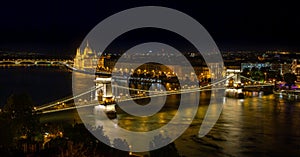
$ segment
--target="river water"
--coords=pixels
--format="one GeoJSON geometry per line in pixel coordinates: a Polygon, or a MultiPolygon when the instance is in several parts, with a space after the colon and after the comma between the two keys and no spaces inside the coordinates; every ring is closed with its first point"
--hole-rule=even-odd
{"type": "MultiPolygon", "coordinates": [[[[294,101],[288,101],[276,95],[265,95],[262,93],[253,93],[254,96],[243,99],[223,98],[224,105],[223,110],[217,122],[209,133],[205,137],[201,138],[197,137],[199,129],[209,104],[210,97],[210,93],[204,92],[200,92],[200,104],[196,115],[192,123],[188,128],[175,142],[176,147],[181,155],[198,157],[203,156],[205,157],[210,156],[214,157],[221,156],[300,156],[300,102],[294,101]]],[[[62,69],[41,67],[43,68],[31,67],[19,68],[4,68],[0,69],[0,95],[1,105],[3,105],[7,96],[13,92],[26,91],[31,95],[36,104],[41,104],[53,101],[68,96],[72,94],[72,74],[62,69]]],[[[116,123],[123,128],[134,131],[146,131],[156,129],[168,123],[177,112],[177,105],[180,98],[174,94],[168,97],[166,105],[162,110],[153,117],[149,118],[137,118],[125,113],[118,113],[118,118],[116,123]]],[[[80,122],[81,120],[76,111],[70,111],[53,113],[44,115],[41,120],[43,122],[55,121],[80,122]]],[[[92,122],[96,123],[96,118],[91,118],[92,122]]],[[[92,113],[86,116],[92,117],[92,113]]]]}

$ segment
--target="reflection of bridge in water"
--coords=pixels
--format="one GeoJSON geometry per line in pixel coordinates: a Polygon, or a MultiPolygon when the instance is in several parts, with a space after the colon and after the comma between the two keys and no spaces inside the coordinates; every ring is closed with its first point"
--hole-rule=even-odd
{"type": "MultiPolygon", "coordinates": [[[[181,94],[197,92],[206,91],[218,90],[222,90],[229,89],[225,85],[226,81],[236,76],[235,75],[231,75],[219,80],[205,86],[191,86],[176,90],[147,90],[143,89],[131,88],[115,84],[111,84],[111,77],[107,77],[107,72],[103,73],[106,77],[96,79],[96,85],[88,90],[76,95],[61,99],[50,103],[35,107],[34,111],[41,113],[51,113],[56,112],[76,109],[90,107],[97,107],[101,106],[104,107],[113,105],[113,108],[109,108],[113,110],[116,103],[133,100],[165,96],[177,94],[181,94]],[[135,91],[139,93],[145,93],[137,96],[135,95],[127,95],[122,97],[118,96],[112,95],[112,90],[120,90],[122,89],[124,90],[135,91]],[[91,95],[91,100],[87,101],[88,100],[82,100],[79,98],[86,96],[88,96],[91,95]],[[73,103],[76,100],[81,100],[80,102],[73,103]],[[101,99],[99,96],[99,92],[101,93],[101,99]],[[109,100],[109,103],[106,101],[109,100]]],[[[271,87],[274,85],[264,83],[266,84],[255,84],[251,85],[243,86],[243,88],[254,88],[271,87]]],[[[252,81],[256,81],[242,76],[245,79],[251,80],[252,81]]]]}

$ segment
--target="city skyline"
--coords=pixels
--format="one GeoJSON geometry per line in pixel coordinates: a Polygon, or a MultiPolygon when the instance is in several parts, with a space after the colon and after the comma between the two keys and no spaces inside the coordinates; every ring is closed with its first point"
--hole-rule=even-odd
{"type": "Polygon", "coordinates": [[[299,16],[297,5],[287,1],[258,2],[260,1],[208,1],[204,2],[164,1],[155,0],[151,1],[115,0],[102,2],[98,1],[24,1],[13,0],[0,3],[0,156],[95,156],[154,157],[161,156],[188,157],[211,156],[217,157],[232,156],[299,156],[300,128],[300,24],[297,20],[299,16]]]}

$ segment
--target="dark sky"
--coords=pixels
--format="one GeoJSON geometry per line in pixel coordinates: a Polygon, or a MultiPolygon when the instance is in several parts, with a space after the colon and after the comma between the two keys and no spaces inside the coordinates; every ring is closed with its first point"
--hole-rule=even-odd
{"type": "Polygon", "coordinates": [[[269,50],[291,50],[300,51],[300,14],[298,6],[294,3],[287,1],[273,1],[267,2],[239,0],[240,1],[208,1],[150,0],[136,0],[84,1],[60,1],[56,0],[48,1],[21,1],[11,0],[4,2],[0,1],[0,50],[25,51],[34,51],[43,53],[62,54],[75,54],[75,50],[89,31],[103,19],[113,14],[126,9],[139,6],[152,5],[163,6],[176,9],[185,13],[194,18],[205,27],[214,39],[221,50],[253,50],[258,49],[269,50]]]}

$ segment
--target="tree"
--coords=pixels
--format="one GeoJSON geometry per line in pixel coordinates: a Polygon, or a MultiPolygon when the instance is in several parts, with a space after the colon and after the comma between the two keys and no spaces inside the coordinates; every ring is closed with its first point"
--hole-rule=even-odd
{"type": "Polygon", "coordinates": [[[296,75],[292,73],[287,73],[285,74],[284,75],[284,80],[287,84],[289,88],[290,90],[291,88],[291,86],[295,84],[295,82],[297,79],[296,75]]]}
{"type": "Polygon", "coordinates": [[[29,95],[25,93],[21,93],[23,94],[12,94],[12,95],[8,97],[7,101],[4,107],[4,112],[12,119],[22,120],[30,114],[30,115],[32,114],[33,102],[29,95]]]}
{"type": "Polygon", "coordinates": [[[149,143],[149,145],[152,150],[151,152],[150,150],[150,156],[161,157],[170,156],[175,157],[179,156],[177,149],[175,146],[174,142],[170,142],[171,140],[172,139],[168,137],[164,137],[160,134],[156,136],[155,136],[153,140],[149,143]],[[160,147],[164,145],[166,146],[162,147],[160,147]],[[155,149],[155,148],[159,148],[160,149],[155,149]]]}
{"type": "Polygon", "coordinates": [[[0,148],[6,146],[8,146],[13,143],[12,142],[13,137],[10,127],[7,126],[11,126],[10,125],[7,120],[6,116],[2,113],[0,113],[0,148]]]}
{"type": "Polygon", "coordinates": [[[30,96],[26,93],[22,93],[20,94],[12,94],[12,95],[8,97],[6,104],[4,105],[3,112],[5,118],[10,125],[9,125],[12,133],[14,137],[18,139],[19,137],[25,135],[27,136],[29,140],[33,139],[35,135],[39,133],[39,120],[36,114],[33,113],[33,106],[34,104],[30,96]]]}
{"type": "Polygon", "coordinates": [[[251,78],[254,80],[259,81],[263,80],[264,76],[264,75],[258,68],[254,67],[251,69],[251,78]]]}

